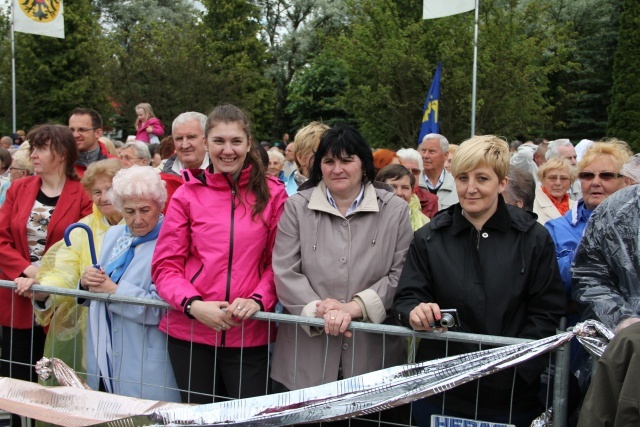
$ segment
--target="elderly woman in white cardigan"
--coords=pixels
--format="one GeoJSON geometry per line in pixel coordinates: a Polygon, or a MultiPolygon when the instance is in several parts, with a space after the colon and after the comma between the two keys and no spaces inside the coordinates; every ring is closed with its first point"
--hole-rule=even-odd
{"type": "MultiPolygon", "coordinates": [[[[156,400],[181,402],[167,350],[167,336],[158,329],[158,325],[164,315],[164,309],[149,306],[99,301],[90,301],[87,347],[87,381],[92,388],[132,397],[156,400]]],[[[120,171],[114,178],[110,195],[112,202],[122,213],[126,224],[112,227],[105,236],[99,262],[102,268],[87,267],[81,277],[80,284],[83,289],[95,292],[150,299],[160,299],[151,278],[151,262],[157,239],[163,220],[162,213],[167,197],[163,181],[151,167],[134,166],[120,171]]]]}
{"type": "Polygon", "coordinates": [[[574,206],[576,202],[569,197],[568,191],[576,177],[576,172],[571,166],[568,160],[561,158],[551,158],[547,162],[540,166],[537,173],[541,184],[536,190],[533,210],[538,216],[538,222],[544,225],[548,220],[558,218],[562,216],[574,206]]]}

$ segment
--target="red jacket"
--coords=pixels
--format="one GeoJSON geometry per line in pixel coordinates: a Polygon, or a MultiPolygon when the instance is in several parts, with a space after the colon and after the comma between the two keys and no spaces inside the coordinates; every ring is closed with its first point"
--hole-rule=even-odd
{"type": "Polygon", "coordinates": [[[418,197],[420,201],[422,212],[425,215],[429,218],[433,218],[438,211],[438,196],[421,187],[416,187],[415,193],[418,197]]]}
{"type": "MultiPolygon", "coordinates": [[[[117,157],[109,153],[106,147],[103,143],[99,142],[100,154],[97,160],[97,161],[102,160],[108,159],[109,158],[117,158],[117,157]]],[[[76,172],[79,177],[82,178],[87,168],[88,167],[81,164],[76,163],[75,166],[76,172]]]]}
{"type": "MultiPolygon", "coordinates": [[[[34,203],[41,186],[41,180],[39,176],[31,176],[14,181],[7,192],[5,202],[0,209],[0,279],[12,281],[21,275],[24,270],[31,264],[26,233],[26,225],[34,203]]],[[[92,213],[92,202],[79,181],[67,179],[48,226],[45,250],[63,238],[65,230],[67,226],[92,213]]],[[[33,319],[32,305],[30,299],[17,296],[11,288],[0,288],[0,325],[21,329],[27,329],[32,327],[33,319]]]]}

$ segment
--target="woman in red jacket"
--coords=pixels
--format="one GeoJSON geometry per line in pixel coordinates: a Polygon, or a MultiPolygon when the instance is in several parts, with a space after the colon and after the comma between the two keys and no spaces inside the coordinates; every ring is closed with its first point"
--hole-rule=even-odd
{"type": "MultiPolygon", "coordinates": [[[[6,200],[0,211],[0,279],[12,281],[19,277],[35,278],[43,255],[50,246],[63,238],[66,227],[92,212],[92,202],[80,183],[73,167],[79,154],[72,132],[65,126],[48,124],[36,127],[26,136],[30,143],[30,156],[36,175],[15,180],[7,192],[6,200]]],[[[0,367],[0,376],[36,381],[36,376],[30,365],[42,357],[45,335],[42,327],[35,326],[31,300],[26,296],[19,296],[8,288],[0,288],[0,324],[2,328],[2,354],[3,362],[0,367]]]]}

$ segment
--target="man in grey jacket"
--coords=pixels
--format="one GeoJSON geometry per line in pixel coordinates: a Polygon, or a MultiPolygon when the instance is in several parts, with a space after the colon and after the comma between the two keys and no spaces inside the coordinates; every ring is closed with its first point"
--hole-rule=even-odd
{"type": "Polygon", "coordinates": [[[438,196],[439,206],[439,210],[445,209],[459,202],[453,176],[445,170],[444,166],[447,156],[449,148],[449,143],[446,137],[442,135],[433,133],[425,135],[418,149],[423,159],[423,173],[420,177],[419,181],[419,185],[438,196]]]}

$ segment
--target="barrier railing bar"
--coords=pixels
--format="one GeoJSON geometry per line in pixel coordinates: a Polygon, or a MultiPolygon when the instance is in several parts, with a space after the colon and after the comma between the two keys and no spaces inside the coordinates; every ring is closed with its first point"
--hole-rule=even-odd
{"type": "MultiPolygon", "coordinates": [[[[348,330],[384,334],[390,334],[409,337],[424,338],[435,340],[449,340],[457,342],[502,346],[526,343],[533,340],[516,338],[467,333],[449,331],[445,333],[433,332],[417,332],[401,326],[360,322],[352,321],[348,330]]],[[[120,302],[132,304],[171,309],[169,305],[163,301],[118,295],[114,294],[98,293],[74,289],[69,289],[39,285],[33,285],[31,289],[36,292],[41,292],[111,302],[120,302]]],[[[258,312],[252,316],[253,319],[300,324],[318,327],[324,327],[324,320],[315,318],[285,314],[258,312]]],[[[16,288],[15,282],[0,280],[0,287],[16,288]]]]}

